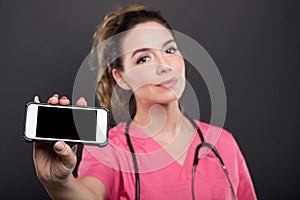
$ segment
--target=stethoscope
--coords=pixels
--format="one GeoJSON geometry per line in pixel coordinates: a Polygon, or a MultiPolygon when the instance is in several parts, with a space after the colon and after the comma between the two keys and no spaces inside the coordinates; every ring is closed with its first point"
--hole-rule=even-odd
{"type": "MultiPolygon", "coordinates": [[[[188,118],[189,120],[196,129],[197,126],[197,132],[201,140],[201,143],[196,147],[195,152],[192,171],[192,199],[195,200],[195,192],[194,183],[196,168],[198,164],[199,160],[198,156],[200,148],[202,147],[206,147],[212,150],[219,161],[224,172],[227,178],[231,188],[231,190],[234,200],[237,200],[237,195],[228,171],[219,153],[216,148],[212,144],[208,143],[204,140],[204,137],[200,129],[192,119],[188,118]]],[[[130,119],[126,124],[125,133],[127,141],[132,157],[134,166],[135,177],[136,181],[136,187],[135,192],[136,200],[140,200],[140,180],[138,166],[136,155],[132,144],[131,141],[129,133],[129,127],[131,123],[130,119]]]]}

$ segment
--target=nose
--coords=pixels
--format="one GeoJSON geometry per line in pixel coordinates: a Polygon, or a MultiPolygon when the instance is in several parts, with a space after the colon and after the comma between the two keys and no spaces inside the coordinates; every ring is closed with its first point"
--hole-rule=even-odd
{"type": "Polygon", "coordinates": [[[172,68],[169,63],[167,59],[166,59],[161,51],[160,50],[157,54],[157,74],[160,74],[167,73],[167,72],[172,70],[172,68]]]}

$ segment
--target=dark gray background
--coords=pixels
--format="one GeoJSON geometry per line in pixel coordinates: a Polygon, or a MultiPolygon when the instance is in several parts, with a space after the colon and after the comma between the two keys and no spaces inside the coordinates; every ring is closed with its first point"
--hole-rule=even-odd
{"type": "MultiPolygon", "coordinates": [[[[238,0],[220,1],[216,0],[178,1],[140,1],[159,9],[175,30],[185,33],[199,42],[209,53],[219,68],[226,88],[228,103],[228,109],[225,127],[234,134],[247,160],[259,199],[300,199],[299,181],[300,177],[299,132],[298,126],[300,117],[299,106],[300,98],[299,71],[300,64],[299,53],[300,47],[299,30],[300,4],[298,0],[252,0],[244,1],[238,0]]],[[[121,5],[127,4],[134,1],[56,0],[47,1],[33,0],[20,1],[12,0],[0,0],[0,7],[0,68],[1,142],[0,149],[1,161],[0,168],[1,176],[0,199],[48,199],[47,195],[36,177],[32,159],[32,145],[26,143],[22,140],[25,104],[38,94],[45,102],[49,96],[56,92],[70,97],[76,73],[82,61],[89,52],[94,29],[106,12],[121,5]]],[[[201,119],[209,121],[209,100],[203,100],[201,91],[198,87],[201,103],[201,119]]]]}

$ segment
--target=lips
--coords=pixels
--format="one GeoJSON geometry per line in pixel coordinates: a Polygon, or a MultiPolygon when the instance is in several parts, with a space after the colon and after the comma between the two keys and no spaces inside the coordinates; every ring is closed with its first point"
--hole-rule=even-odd
{"type": "Polygon", "coordinates": [[[158,84],[155,85],[158,87],[173,88],[176,84],[178,81],[179,80],[175,78],[171,78],[171,79],[164,81],[158,84]]]}

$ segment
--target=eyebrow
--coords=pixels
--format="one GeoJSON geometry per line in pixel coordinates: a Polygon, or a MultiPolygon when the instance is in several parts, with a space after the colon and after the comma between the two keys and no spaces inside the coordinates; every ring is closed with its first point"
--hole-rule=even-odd
{"type": "MultiPolygon", "coordinates": [[[[135,54],[139,53],[140,52],[148,51],[150,48],[143,48],[135,50],[131,56],[131,58],[133,58],[135,54]]],[[[169,44],[170,43],[175,42],[175,40],[173,39],[171,39],[169,40],[162,44],[164,45],[161,46],[165,46],[169,44]]]]}

